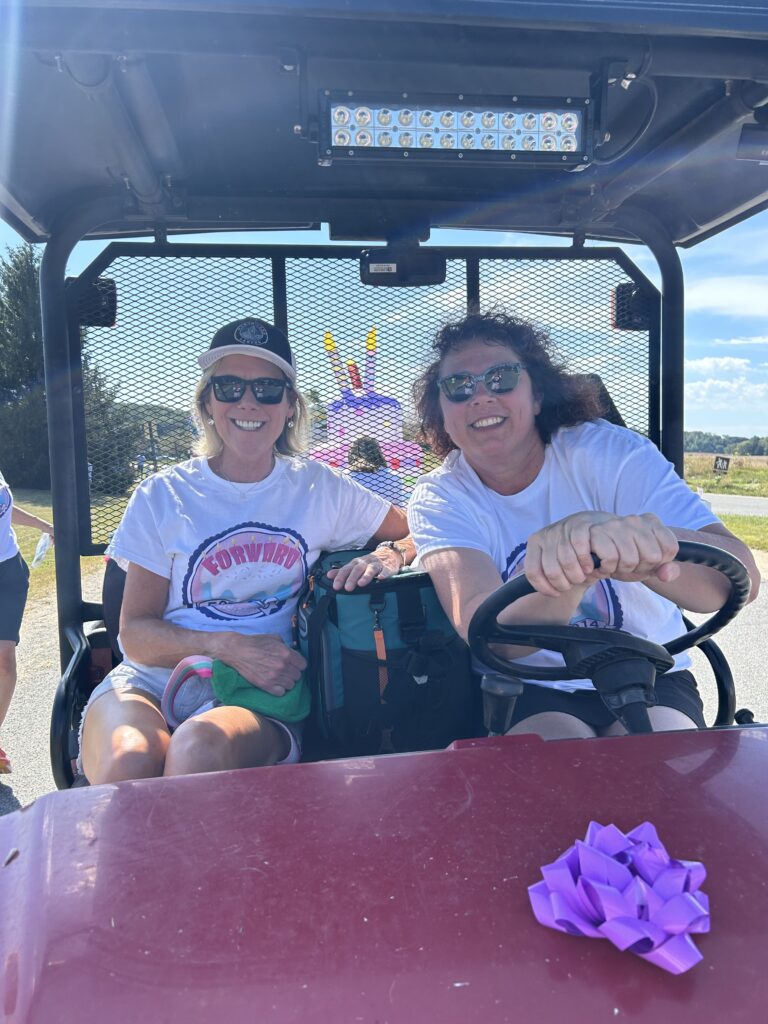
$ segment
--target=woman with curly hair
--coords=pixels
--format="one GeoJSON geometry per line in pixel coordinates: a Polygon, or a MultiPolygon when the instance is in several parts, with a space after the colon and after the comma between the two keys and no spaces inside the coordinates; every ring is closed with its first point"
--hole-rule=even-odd
{"type": "MultiPolygon", "coordinates": [[[[548,335],[525,320],[497,312],[470,315],[439,330],[433,345],[434,358],[415,385],[414,394],[424,436],[444,463],[418,481],[409,506],[409,522],[421,564],[429,571],[447,614],[464,638],[474,611],[504,581],[524,571],[537,593],[516,602],[499,617],[507,623],[572,624],[617,628],[663,643],[685,632],[680,607],[703,613],[720,608],[727,595],[727,580],[713,569],[674,561],[680,540],[698,540],[730,551],[748,567],[755,597],[760,577],[748,548],[728,531],[647,438],[603,419],[604,408],[594,381],[569,372],[554,360],[548,335]]],[[[517,702],[511,732],[534,732],[546,738],[595,736],[623,731],[587,679],[527,686],[517,702]]],[[[657,705],[648,711],[655,730],[703,727],[702,706],[687,654],[677,656],[674,669],[656,680],[657,705]]],[[[510,646],[507,656],[533,665],[563,665],[560,654],[510,646]]]]}

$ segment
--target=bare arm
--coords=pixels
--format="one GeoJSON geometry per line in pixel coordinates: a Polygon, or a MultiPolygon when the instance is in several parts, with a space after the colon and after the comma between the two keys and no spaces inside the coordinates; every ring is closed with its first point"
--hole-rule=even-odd
{"type": "Polygon", "coordinates": [[[120,642],[126,654],[134,661],[153,666],[172,668],[186,656],[201,655],[220,660],[234,668],[253,685],[278,696],[293,688],[306,664],[304,658],[274,634],[248,636],[231,631],[221,632],[193,630],[173,625],[163,618],[168,596],[169,581],[131,562],[128,570],[120,618],[120,642]]]}
{"type": "Polygon", "coordinates": [[[24,510],[18,506],[14,505],[12,511],[12,521],[14,525],[29,527],[38,529],[42,532],[49,534],[53,540],[54,532],[54,528],[52,524],[41,518],[24,510]]]}
{"type": "MultiPolygon", "coordinates": [[[[502,584],[501,576],[489,555],[479,550],[453,547],[432,552],[423,556],[422,563],[431,576],[442,606],[459,634],[466,640],[471,618],[482,602],[502,584]]],[[[521,623],[566,624],[575,612],[587,585],[571,587],[566,593],[553,597],[538,593],[524,597],[502,612],[498,620],[505,624],[521,623]]],[[[510,645],[504,648],[504,655],[512,659],[529,655],[533,649],[528,647],[514,647],[510,645]]]]}
{"type": "Polygon", "coordinates": [[[353,560],[341,567],[329,571],[328,576],[334,580],[334,589],[352,591],[358,586],[365,586],[372,580],[378,578],[382,579],[397,574],[402,567],[411,563],[415,557],[415,547],[408,533],[406,511],[392,504],[385,518],[366,546],[373,546],[383,541],[398,541],[397,548],[379,547],[369,554],[353,560]]]}
{"type": "Polygon", "coordinates": [[[698,612],[714,611],[721,607],[729,591],[728,581],[720,572],[701,566],[675,562],[679,540],[693,540],[724,548],[744,562],[752,580],[752,600],[759,589],[759,574],[749,549],[723,526],[716,523],[697,531],[666,527],[653,513],[625,516],[590,511],[573,514],[533,534],[528,541],[524,571],[534,587],[542,593],[553,595],[567,592],[570,587],[593,583],[602,578],[611,578],[625,582],[643,582],[651,589],[683,608],[698,612]],[[595,571],[592,554],[600,558],[600,568],[595,571]]]}
{"type": "MultiPolygon", "coordinates": [[[[697,612],[711,612],[720,608],[728,596],[730,585],[722,573],[705,567],[681,563],[679,579],[666,584],[654,579],[646,580],[646,586],[672,601],[680,607],[697,612]]],[[[695,541],[718,547],[732,554],[744,564],[750,577],[751,587],[748,603],[752,602],[759,594],[761,575],[749,548],[720,523],[714,523],[696,531],[679,528],[671,528],[677,540],[695,541]]]]}

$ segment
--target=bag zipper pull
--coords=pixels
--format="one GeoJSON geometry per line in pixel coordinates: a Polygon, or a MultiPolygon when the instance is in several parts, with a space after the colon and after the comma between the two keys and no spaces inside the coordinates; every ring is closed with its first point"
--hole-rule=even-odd
{"type": "Polygon", "coordinates": [[[388,683],[388,675],[386,663],[387,651],[383,631],[381,627],[379,611],[375,609],[373,611],[374,619],[373,634],[378,666],[378,678],[380,695],[383,695],[385,689],[388,683]]]}

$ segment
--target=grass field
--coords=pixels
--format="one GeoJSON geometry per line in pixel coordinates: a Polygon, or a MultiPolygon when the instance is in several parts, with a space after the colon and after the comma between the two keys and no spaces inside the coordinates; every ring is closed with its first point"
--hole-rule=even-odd
{"type": "MultiPolygon", "coordinates": [[[[40,567],[30,571],[30,587],[28,601],[53,592],[55,585],[55,564],[54,549],[50,548],[40,567]]],[[[52,514],[50,492],[13,488],[14,503],[31,513],[51,522],[52,514]]],[[[22,555],[30,566],[40,535],[39,531],[32,528],[14,526],[22,555]]],[[[91,572],[104,561],[101,556],[81,557],[81,570],[83,574],[91,572]]]]}
{"type": "Polygon", "coordinates": [[[768,552],[768,517],[741,515],[723,515],[721,518],[725,526],[753,550],[768,552]]]}
{"type": "Polygon", "coordinates": [[[686,453],[684,457],[684,477],[692,488],[700,487],[708,493],[768,497],[768,456],[731,456],[727,474],[715,474],[713,469],[715,456],[709,453],[686,453]]]}

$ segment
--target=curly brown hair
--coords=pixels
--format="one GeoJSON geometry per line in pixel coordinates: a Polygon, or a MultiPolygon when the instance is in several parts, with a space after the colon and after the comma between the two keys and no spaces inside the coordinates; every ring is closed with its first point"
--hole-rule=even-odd
{"type": "Polygon", "coordinates": [[[422,438],[441,459],[457,447],[445,429],[440,403],[438,383],[442,362],[447,354],[468,344],[478,341],[510,348],[525,366],[531,379],[534,394],[541,403],[541,409],[536,418],[536,425],[542,440],[546,445],[559,427],[574,425],[599,418],[605,410],[595,381],[586,376],[570,374],[565,365],[554,361],[553,344],[546,331],[521,318],[496,310],[483,313],[472,313],[458,321],[446,323],[437,333],[432,344],[433,359],[413,385],[413,396],[419,418],[422,438]]]}

